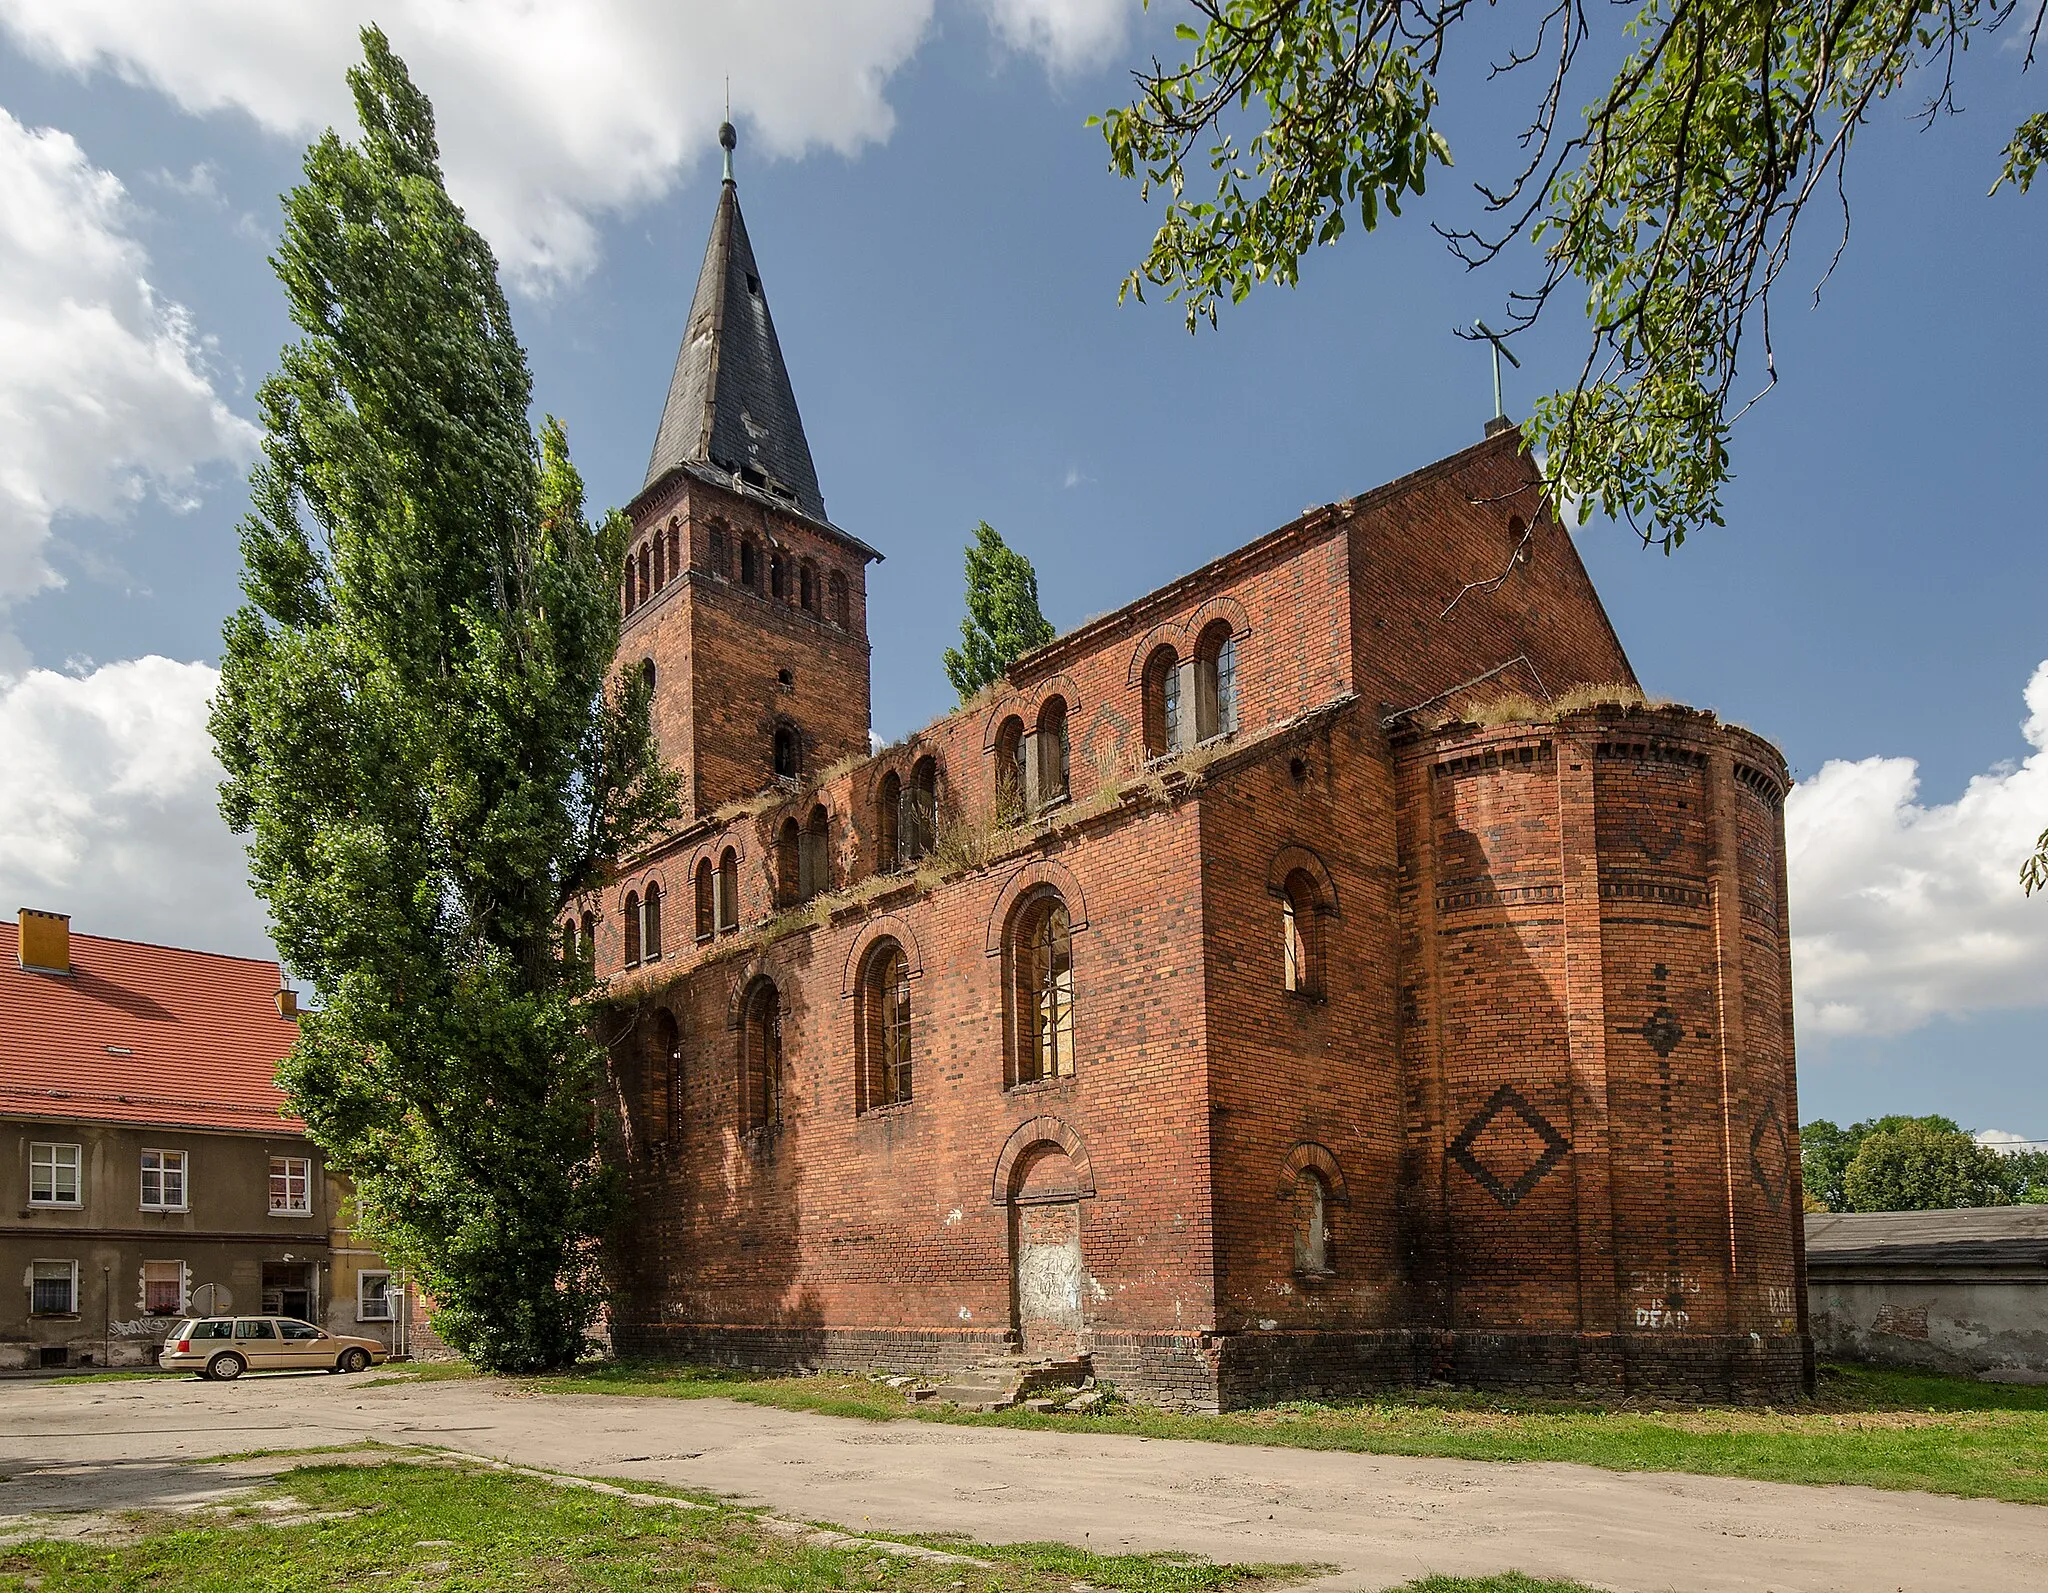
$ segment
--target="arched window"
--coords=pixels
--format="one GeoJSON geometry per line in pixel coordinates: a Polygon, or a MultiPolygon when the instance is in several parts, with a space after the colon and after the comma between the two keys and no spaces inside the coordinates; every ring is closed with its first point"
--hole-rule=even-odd
{"type": "Polygon", "coordinates": [[[635,607],[635,577],[633,563],[629,557],[625,570],[622,597],[622,612],[630,616],[635,607]]]}
{"type": "Polygon", "coordinates": [[[694,937],[699,943],[711,940],[716,932],[716,872],[710,858],[706,857],[699,862],[694,875],[694,937]]]}
{"type": "Polygon", "coordinates": [[[1070,922],[1065,905],[1056,892],[1048,891],[1026,900],[1014,915],[1011,934],[1012,1002],[1011,1025],[1015,1048],[1015,1083],[1023,1084],[1074,1074],[1073,983],[1070,922]]]}
{"type": "Polygon", "coordinates": [[[656,666],[651,658],[642,658],[639,672],[641,683],[651,700],[654,691],[656,679],[656,666]]]}
{"type": "Polygon", "coordinates": [[[831,887],[829,815],[823,804],[812,807],[805,824],[800,853],[799,884],[801,896],[806,900],[829,891],[831,887]]]}
{"type": "Polygon", "coordinates": [[[802,832],[794,816],[785,819],[778,833],[776,851],[776,891],[778,907],[788,907],[802,900],[801,882],[802,832]]]}
{"type": "Polygon", "coordinates": [[[1015,816],[1022,811],[1027,789],[1025,775],[1026,741],[1023,722],[1018,716],[1009,716],[999,727],[995,743],[996,771],[996,804],[999,817],[1015,816]]]}
{"type": "Polygon", "coordinates": [[[667,538],[658,530],[653,539],[653,590],[659,591],[665,588],[668,579],[667,538]]]}
{"type": "Polygon", "coordinates": [[[710,528],[708,535],[707,559],[709,571],[722,579],[729,579],[731,574],[728,533],[723,526],[715,525],[710,528]]]}
{"type": "Polygon", "coordinates": [[[673,1015],[665,1009],[658,1012],[653,1023],[646,1058],[645,1114],[649,1142],[659,1145],[668,1141],[676,1130],[679,1118],[681,1045],[679,1027],[673,1015]]]}
{"type": "Polygon", "coordinates": [[[782,1014],[779,993],[773,983],[763,978],[748,996],[742,1033],[741,1083],[742,1131],[775,1127],[782,1121],[784,1084],[782,1014]]]}
{"type": "Polygon", "coordinates": [[[740,584],[752,590],[758,590],[759,578],[759,550],[752,537],[743,537],[740,544],[740,584]]]}
{"type": "Polygon", "coordinates": [[[641,931],[640,900],[637,892],[628,892],[624,902],[624,947],[623,962],[626,967],[636,967],[641,959],[641,931]]]}
{"type": "Polygon", "coordinates": [[[661,923],[662,891],[658,882],[649,882],[642,904],[642,960],[647,963],[659,960],[662,955],[662,928],[661,923]]]}
{"type": "Polygon", "coordinates": [[[937,813],[936,764],[932,757],[926,756],[917,760],[912,769],[910,785],[903,794],[900,824],[901,848],[904,861],[913,863],[928,854],[935,844],[937,813]]]}
{"type": "Polygon", "coordinates": [[[868,954],[860,987],[862,1052],[867,1065],[862,1097],[866,1107],[889,1105],[912,1099],[913,1040],[912,1001],[909,962],[901,946],[891,938],[879,941],[868,954]]]}
{"type": "Polygon", "coordinates": [[[1144,739],[1146,755],[1155,758],[1170,755],[1180,747],[1180,676],[1178,656],[1172,646],[1162,645],[1151,654],[1146,663],[1143,676],[1144,739]]]}
{"type": "Polygon", "coordinates": [[[1283,988],[1291,994],[1314,998],[1322,995],[1322,906],[1314,879],[1306,870],[1296,869],[1284,880],[1281,904],[1282,920],[1283,988]]]}
{"type": "Polygon", "coordinates": [[[1217,620],[1206,626],[1198,639],[1196,654],[1196,731],[1199,741],[1235,732],[1238,727],[1235,644],[1229,620],[1217,620]]]}
{"type": "Polygon", "coordinates": [[[829,617],[833,623],[843,629],[850,628],[850,600],[848,583],[843,573],[835,570],[830,574],[828,582],[828,595],[829,617]]]}
{"type": "Polygon", "coordinates": [[[820,598],[818,577],[815,562],[805,558],[800,567],[800,603],[805,610],[815,614],[818,610],[820,598]]]}
{"type": "Polygon", "coordinates": [[[893,770],[884,775],[876,791],[876,872],[889,873],[898,867],[900,858],[899,847],[902,789],[901,779],[893,770]]]}
{"type": "Polygon", "coordinates": [[[769,561],[770,595],[776,599],[786,601],[788,594],[788,577],[787,560],[780,552],[770,554],[769,561]]]}
{"type": "Polygon", "coordinates": [[[572,918],[562,922],[560,956],[565,965],[574,964],[577,954],[576,921],[572,918]]]}
{"type": "Polygon", "coordinates": [[[1328,1226],[1329,1191],[1321,1174],[1311,1169],[1304,1169],[1298,1175],[1296,1185],[1296,1224],[1294,1240],[1294,1271],[1307,1276],[1327,1276],[1333,1271],[1328,1226]]]}
{"type": "Polygon", "coordinates": [[[777,777],[787,779],[800,778],[802,764],[800,735],[796,727],[785,722],[776,726],[773,745],[773,771],[777,777]]]}
{"type": "Polygon", "coordinates": [[[672,517],[667,527],[668,568],[671,579],[679,578],[683,572],[683,562],[681,554],[681,529],[679,519],[672,517]]]}
{"type": "Polygon", "coordinates": [[[651,551],[648,543],[643,543],[639,549],[638,562],[638,585],[641,603],[645,604],[651,596],[653,589],[651,582],[651,551]]]}
{"type": "Polygon", "coordinates": [[[718,928],[721,933],[736,930],[739,922],[739,881],[736,851],[728,846],[723,852],[720,859],[717,878],[717,916],[718,928]]]}
{"type": "Polygon", "coordinates": [[[1067,706],[1063,698],[1055,696],[1046,701],[1040,712],[1036,737],[1038,760],[1038,806],[1043,807],[1067,796],[1069,792],[1067,706]]]}
{"type": "Polygon", "coordinates": [[[583,962],[594,965],[595,955],[595,915],[589,911],[582,915],[580,929],[580,956],[583,962]]]}

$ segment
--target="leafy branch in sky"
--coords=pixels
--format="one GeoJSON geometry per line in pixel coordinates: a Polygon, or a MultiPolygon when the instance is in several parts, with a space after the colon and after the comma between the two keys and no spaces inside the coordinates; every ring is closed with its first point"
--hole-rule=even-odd
{"type": "MultiPolygon", "coordinates": [[[[1910,83],[1925,85],[1916,107],[1925,120],[1954,108],[1955,68],[1971,40],[2010,22],[2021,0],[1644,0],[1628,23],[1621,66],[1606,78],[1588,0],[1558,0],[1514,23],[1472,0],[1186,0],[1197,21],[1175,29],[1186,58],[1138,70],[1134,100],[1098,118],[1115,171],[1166,197],[1166,216],[1124,292],[1160,287],[1183,306],[1190,331],[1264,282],[1295,283],[1306,251],[1397,215],[1452,153],[1438,126],[1444,61],[1453,44],[1495,45],[1499,27],[1517,28],[1486,81],[1530,81],[1535,89],[1509,181],[1476,185],[1481,214],[1474,225],[1438,227],[1459,261],[1484,266],[1520,240],[1537,246],[1538,273],[1510,294],[1510,335],[1529,327],[1564,292],[1589,321],[1589,351],[1573,383],[1536,402],[1522,435],[1544,466],[1553,506],[1596,506],[1668,551],[1721,518],[1732,422],[1775,381],[1770,302],[1809,206],[1822,200],[1847,236],[1846,166],[1856,135],[1878,105],[1910,83]],[[1214,192],[1192,188],[1205,164],[1214,192]],[[1583,116],[1570,106],[1589,87],[1583,116]]],[[[2048,116],[2035,115],[2014,132],[1997,185],[2028,188],[2048,147],[2048,116]]],[[[2030,69],[2048,0],[2032,0],[2023,71],[2030,69]]]]}

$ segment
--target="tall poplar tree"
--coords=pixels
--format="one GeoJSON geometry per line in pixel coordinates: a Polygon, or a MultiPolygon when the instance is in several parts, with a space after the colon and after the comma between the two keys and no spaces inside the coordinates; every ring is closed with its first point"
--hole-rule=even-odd
{"type": "Polygon", "coordinates": [[[1035,570],[1027,557],[1009,548],[995,528],[981,521],[965,551],[965,598],[967,613],[961,624],[962,646],[945,650],[942,663],[962,703],[1000,678],[1016,658],[1054,638],[1055,632],[1040,610],[1035,570]]]}
{"type": "Polygon", "coordinates": [[[241,535],[247,603],[229,621],[212,729],[226,773],[221,809],[248,841],[252,873],[285,962],[320,995],[282,1072],[292,1107],[355,1185],[366,1226],[432,1290],[442,1335],[488,1370],[563,1366],[579,1354],[601,1298],[595,1250],[610,1208],[610,1188],[594,1154],[594,1086],[601,1058],[580,1005],[591,970],[560,947],[554,927],[568,902],[675,812],[675,783],[653,751],[645,692],[628,673],[611,678],[625,537],[617,517],[592,526],[560,426],[531,429],[529,373],[488,248],[444,190],[430,105],[378,29],[363,30],[364,62],[348,73],[363,136],[351,144],[331,130],[309,149],[274,263],[299,334],[257,396],[267,433],[241,535]]]}

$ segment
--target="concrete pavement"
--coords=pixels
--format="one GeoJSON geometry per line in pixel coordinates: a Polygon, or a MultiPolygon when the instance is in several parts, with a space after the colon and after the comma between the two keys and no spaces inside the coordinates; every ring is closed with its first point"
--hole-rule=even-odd
{"type": "Polygon", "coordinates": [[[395,1383],[314,1374],[254,1377],[226,1386],[180,1380],[0,1386],[0,1523],[27,1508],[130,1508],[192,1496],[210,1484],[180,1462],[254,1449],[352,1443],[365,1438],[434,1445],[551,1470],[686,1485],[856,1530],[956,1531],[984,1541],[1064,1540],[1102,1550],[1183,1550],[1225,1560],[1329,1563],[1329,1590],[1382,1589],[1430,1572],[1480,1574],[1512,1569],[1579,1580],[1618,1593],[1987,1593],[2048,1586],[2048,1508],[1844,1487],[1818,1488],[1666,1474],[1619,1474],[1570,1465],[1467,1462],[905,1422],[874,1424],[711,1400],[531,1394],[485,1382],[395,1383]]]}

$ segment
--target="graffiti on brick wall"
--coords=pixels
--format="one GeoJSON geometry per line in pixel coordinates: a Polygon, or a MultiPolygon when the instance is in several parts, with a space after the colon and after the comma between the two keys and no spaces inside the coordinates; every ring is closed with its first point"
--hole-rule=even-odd
{"type": "Polygon", "coordinates": [[[1704,1285],[1700,1277],[1682,1272],[1651,1272],[1631,1271],[1631,1292],[1636,1297],[1633,1306],[1633,1324],[1640,1329],[1682,1331],[1691,1325],[1693,1318],[1692,1302],[1704,1293],[1704,1285]]]}

